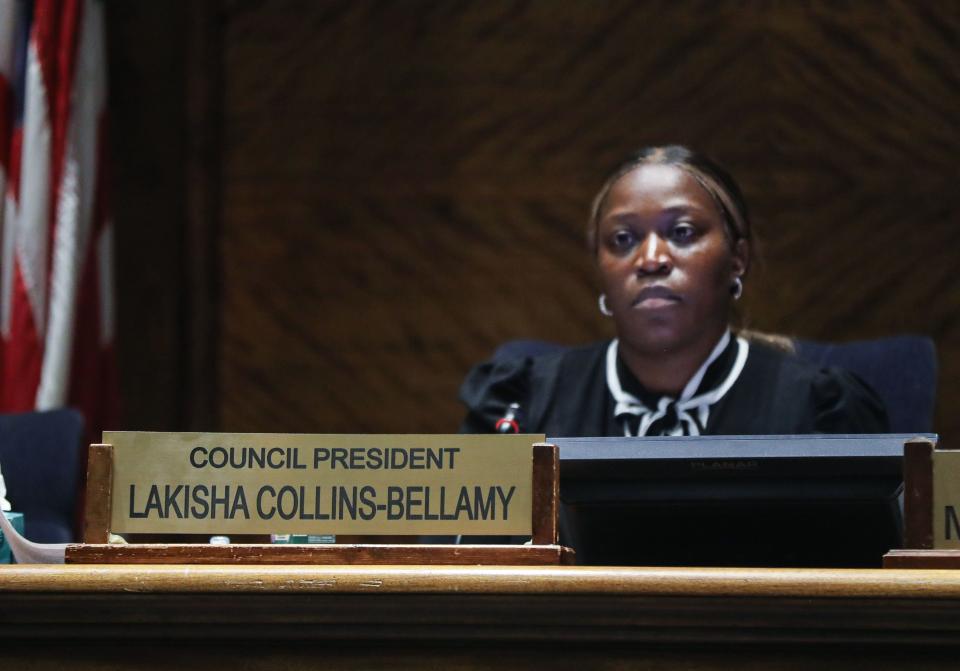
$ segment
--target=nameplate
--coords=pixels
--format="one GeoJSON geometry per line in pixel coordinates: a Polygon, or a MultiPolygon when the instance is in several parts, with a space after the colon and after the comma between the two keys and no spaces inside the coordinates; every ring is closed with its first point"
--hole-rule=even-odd
{"type": "Polygon", "coordinates": [[[292,533],[367,535],[530,535],[532,510],[532,444],[544,441],[543,435],[372,435],[104,432],[102,441],[113,446],[111,532],[120,533],[247,534],[292,533]]]}
{"type": "Polygon", "coordinates": [[[960,549],[960,451],[935,449],[932,453],[933,487],[933,549],[960,549]]]}

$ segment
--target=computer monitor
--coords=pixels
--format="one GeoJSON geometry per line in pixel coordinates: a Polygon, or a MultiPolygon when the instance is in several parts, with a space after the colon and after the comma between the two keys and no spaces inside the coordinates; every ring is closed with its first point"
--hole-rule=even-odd
{"type": "Polygon", "coordinates": [[[902,445],[914,435],[806,435],[802,436],[719,436],[631,438],[553,438],[560,454],[561,542],[575,548],[579,565],[670,566],[872,567],[880,567],[883,554],[902,543],[902,445]]]}

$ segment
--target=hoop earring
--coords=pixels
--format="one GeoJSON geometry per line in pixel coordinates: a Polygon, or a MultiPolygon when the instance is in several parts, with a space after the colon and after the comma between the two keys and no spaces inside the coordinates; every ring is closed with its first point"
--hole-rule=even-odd
{"type": "Polygon", "coordinates": [[[734,278],[730,291],[732,296],[734,300],[739,300],[743,292],[743,283],[741,277],[738,276],[734,278]]]}
{"type": "Polygon", "coordinates": [[[613,317],[613,312],[609,308],[607,304],[606,296],[604,293],[600,293],[598,300],[598,304],[599,310],[604,316],[609,317],[613,317]]]}

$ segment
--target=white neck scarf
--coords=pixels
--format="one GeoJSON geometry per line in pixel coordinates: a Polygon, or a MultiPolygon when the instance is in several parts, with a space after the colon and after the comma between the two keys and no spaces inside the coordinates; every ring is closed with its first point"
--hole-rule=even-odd
{"type": "Polygon", "coordinates": [[[736,337],[737,353],[734,363],[726,377],[718,386],[695,395],[709,366],[724,352],[732,337],[727,329],[705,361],[687,383],[678,398],[660,397],[656,408],[649,408],[637,398],[622,389],[617,371],[618,340],[614,339],[608,346],[606,360],[606,373],[608,388],[616,403],[613,414],[623,422],[625,436],[631,437],[629,422],[625,416],[630,415],[639,418],[637,436],[645,436],[653,423],[667,415],[672,403],[679,419],[674,428],[664,435],[699,435],[709,420],[710,407],[722,398],[734,384],[743,370],[749,351],[749,343],[741,337],[736,337]]]}

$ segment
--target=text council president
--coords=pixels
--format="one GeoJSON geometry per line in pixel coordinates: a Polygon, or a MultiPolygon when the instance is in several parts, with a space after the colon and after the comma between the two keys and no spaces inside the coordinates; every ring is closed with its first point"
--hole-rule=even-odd
{"type": "Polygon", "coordinates": [[[454,469],[460,448],[452,447],[421,447],[405,448],[395,447],[313,448],[312,453],[312,463],[303,461],[301,451],[295,447],[209,447],[197,446],[189,452],[189,461],[192,467],[199,469],[210,467],[216,469],[285,469],[304,470],[310,468],[336,470],[391,470],[454,469]]]}

